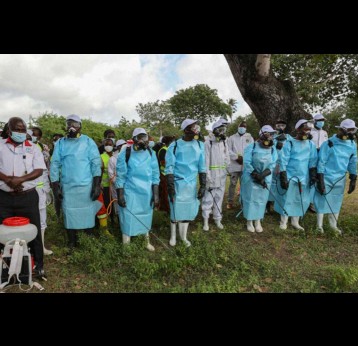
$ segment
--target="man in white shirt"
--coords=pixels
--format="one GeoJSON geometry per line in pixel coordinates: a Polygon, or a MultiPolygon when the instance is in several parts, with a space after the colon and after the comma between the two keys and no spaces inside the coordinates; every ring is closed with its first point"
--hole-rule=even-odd
{"type": "Polygon", "coordinates": [[[233,135],[229,137],[228,141],[227,141],[230,159],[230,164],[228,170],[230,174],[230,182],[228,194],[228,200],[227,209],[233,209],[233,202],[235,194],[237,182],[241,177],[243,169],[243,156],[245,148],[250,144],[254,142],[254,140],[250,133],[246,133],[247,123],[244,121],[239,124],[238,132],[233,135]]]}
{"type": "Polygon", "coordinates": [[[36,190],[37,180],[46,168],[43,155],[37,146],[26,139],[26,123],[20,118],[14,117],[9,119],[8,126],[8,138],[0,142],[0,224],[5,218],[12,217],[25,217],[30,219],[30,223],[34,224],[37,228],[38,232],[35,239],[28,244],[34,257],[36,268],[36,272],[41,278],[45,277],[43,266],[43,246],[41,234],[41,228],[39,208],[39,197],[36,190]]]}
{"type": "Polygon", "coordinates": [[[314,121],[314,128],[311,129],[312,140],[315,144],[318,151],[319,151],[320,147],[321,147],[322,143],[328,140],[328,135],[326,131],[322,129],[326,120],[322,114],[317,114],[313,117],[314,121]]]}

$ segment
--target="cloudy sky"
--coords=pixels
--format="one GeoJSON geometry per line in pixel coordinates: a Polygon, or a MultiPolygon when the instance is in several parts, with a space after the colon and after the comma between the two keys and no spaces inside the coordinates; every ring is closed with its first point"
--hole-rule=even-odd
{"type": "Polygon", "coordinates": [[[218,95],[224,100],[232,98],[238,101],[238,109],[236,115],[244,115],[250,113],[250,108],[243,100],[232,76],[224,56],[216,54],[208,55],[198,54],[180,55],[174,54],[142,55],[138,54],[126,55],[115,54],[101,55],[14,55],[0,54],[0,121],[7,121],[10,116],[20,116],[27,122],[30,114],[35,117],[45,112],[53,112],[60,115],[77,114],[84,118],[88,118],[110,124],[116,124],[122,115],[129,119],[140,120],[134,108],[139,103],[152,102],[158,100],[164,100],[172,96],[177,90],[198,84],[206,84],[210,87],[218,90],[218,95]]]}

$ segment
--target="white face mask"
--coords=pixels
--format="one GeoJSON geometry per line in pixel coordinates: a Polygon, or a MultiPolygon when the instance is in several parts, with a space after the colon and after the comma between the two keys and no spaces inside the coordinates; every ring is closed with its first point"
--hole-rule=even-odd
{"type": "Polygon", "coordinates": [[[113,146],[105,146],[104,148],[106,152],[112,152],[113,150],[113,146]]]}

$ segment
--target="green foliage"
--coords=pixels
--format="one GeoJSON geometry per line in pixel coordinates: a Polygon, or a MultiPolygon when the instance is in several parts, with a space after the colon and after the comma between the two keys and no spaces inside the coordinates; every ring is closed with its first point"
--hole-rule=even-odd
{"type": "Polygon", "coordinates": [[[328,284],[333,291],[338,292],[350,291],[357,288],[358,276],[358,268],[354,267],[344,267],[333,265],[327,268],[329,278],[330,279],[328,284]]]}
{"type": "Polygon", "coordinates": [[[175,125],[173,118],[173,113],[171,112],[170,105],[165,101],[161,101],[157,100],[156,102],[149,102],[145,104],[139,103],[136,108],[137,113],[140,117],[142,123],[145,124],[148,130],[152,136],[156,136],[158,138],[164,135],[173,135],[178,133],[178,129],[175,125]]]}
{"type": "Polygon", "coordinates": [[[357,95],[358,85],[357,79],[358,75],[357,65],[358,61],[358,54],[278,54],[272,56],[272,70],[278,79],[291,79],[300,98],[305,107],[312,111],[316,106],[323,110],[343,100],[347,97],[353,97],[357,95]]]}
{"type": "Polygon", "coordinates": [[[235,99],[229,98],[227,101],[227,103],[230,107],[231,109],[229,114],[228,115],[230,118],[231,123],[233,119],[233,115],[236,111],[237,109],[237,101],[235,99]]]}
{"type": "Polygon", "coordinates": [[[211,89],[208,85],[202,84],[198,84],[198,85],[184,89],[178,90],[173,97],[168,100],[171,110],[174,115],[174,122],[178,127],[185,118],[193,118],[199,120],[202,127],[215,120],[217,117],[230,115],[232,111],[231,107],[220,99],[216,89],[211,89]]]}

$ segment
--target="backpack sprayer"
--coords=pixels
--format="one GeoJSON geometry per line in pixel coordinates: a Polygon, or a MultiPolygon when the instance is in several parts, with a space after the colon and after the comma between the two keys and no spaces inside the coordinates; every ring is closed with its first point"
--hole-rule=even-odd
{"type": "MultiPolygon", "coordinates": [[[[33,268],[32,258],[28,248],[27,243],[35,239],[38,231],[36,226],[30,223],[29,218],[19,217],[11,217],[3,220],[3,222],[0,226],[0,243],[5,246],[0,255],[0,290],[11,284],[24,284],[29,285],[31,289],[34,284],[32,280],[32,266],[33,268]]],[[[42,290],[43,288],[39,285],[38,289],[42,290]]]]}

